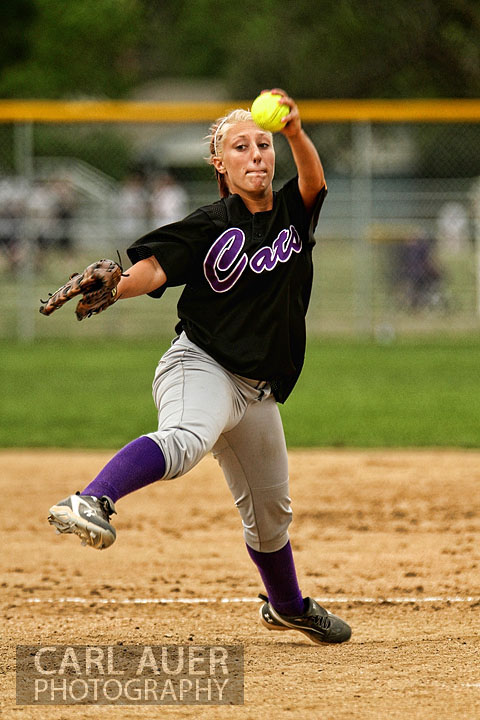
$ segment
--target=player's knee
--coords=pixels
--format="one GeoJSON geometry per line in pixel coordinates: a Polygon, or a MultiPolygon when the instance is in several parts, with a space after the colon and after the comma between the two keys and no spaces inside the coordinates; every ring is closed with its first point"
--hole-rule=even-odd
{"type": "Polygon", "coordinates": [[[186,428],[176,428],[172,430],[164,430],[149,434],[160,446],[164,453],[166,464],[166,471],[163,479],[172,479],[185,474],[195,466],[207,453],[211,449],[212,443],[205,437],[200,434],[186,428]]]}

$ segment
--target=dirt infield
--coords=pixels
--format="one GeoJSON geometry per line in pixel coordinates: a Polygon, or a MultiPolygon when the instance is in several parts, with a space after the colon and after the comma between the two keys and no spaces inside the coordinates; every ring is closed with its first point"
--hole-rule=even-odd
{"type": "Polygon", "coordinates": [[[352,624],[352,642],[340,647],[315,646],[298,633],[271,633],[258,622],[257,594],[262,588],[243,544],[239,518],[215,460],[208,458],[184,478],[151,486],[119,501],[114,522],[119,535],[116,544],[104,553],[81,547],[77,537],[57,537],[45,521],[48,505],[85,485],[111,455],[103,452],[1,451],[1,525],[4,532],[2,560],[2,652],[1,713],[5,719],[65,720],[97,717],[128,718],[295,719],[480,718],[480,452],[442,451],[294,451],[289,454],[294,515],[291,536],[303,593],[315,596],[352,624]],[[122,644],[244,645],[245,699],[244,706],[208,706],[36,707],[15,705],[15,647],[19,644],[117,645],[122,644]]]}

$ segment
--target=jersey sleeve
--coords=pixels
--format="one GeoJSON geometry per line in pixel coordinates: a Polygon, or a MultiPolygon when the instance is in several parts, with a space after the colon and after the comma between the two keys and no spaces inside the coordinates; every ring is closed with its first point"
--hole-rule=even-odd
{"type": "Polygon", "coordinates": [[[153,255],[158,261],[166,274],[167,280],[166,284],[157,290],[148,294],[154,297],[160,297],[168,286],[177,286],[186,284],[201,261],[202,252],[208,239],[211,226],[205,213],[197,210],[182,220],[162,227],[151,232],[134,242],[127,250],[128,257],[134,263],[153,255]]]}
{"type": "Polygon", "coordinates": [[[309,234],[310,240],[314,244],[313,235],[316,227],[321,209],[327,193],[327,187],[325,184],[317,196],[314,205],[310,211],[306,210],[299,188],[298,181],[298,176],[295,176],[284,185],[281,191],[284,193],[288,208],[292,218],[303,230],[309,234]]]}

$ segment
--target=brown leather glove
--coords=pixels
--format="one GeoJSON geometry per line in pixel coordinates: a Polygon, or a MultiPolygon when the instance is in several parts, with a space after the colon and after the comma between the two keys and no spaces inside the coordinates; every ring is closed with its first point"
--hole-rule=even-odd
{"type": "Polygon", "coordinates": [[[45,315],[49,315],[59,308],[72,298],[78,295],[83,295],[76,308],[76,314],[78,321],[96,314],[106,309],[116,301],[117,287],[123,270],[114,260],[104,259],[90,265],[80,274],[73,274],[65,285],[49,296],[47,301],[41,300],[42,304],[38,311],[45,315]]]}

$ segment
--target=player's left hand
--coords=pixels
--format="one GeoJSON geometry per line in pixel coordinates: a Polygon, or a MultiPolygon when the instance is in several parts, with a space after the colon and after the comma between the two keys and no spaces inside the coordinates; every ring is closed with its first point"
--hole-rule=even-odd
{"type": "Polygon", "coordinates": [[[286,117],[286,126],[282,130],[278,131],[287,137],[292,137],[299,133],[302,127],[300,115],[298,107],[295,101],[290,97],[289,97],[285,91],[279,88],[274,88],[269,91],[282,96],[278,103],[286,105],[290,108],[290,112],[286,117]]]}
{"type": "Polygon", "coordinates": [[[51,295],[47,301],[43,301],[39,309],[42,314],[49,315],[59,308],[74,296],[83,295],[76,308],[76,315],[78,320],[100,313],[114,303],[117,298],[117,286],[122,275],[122,268],[115,261],[104,259],[90,265],[80,274],[75,274],[71,276],[68,282],[51,295]]]}

